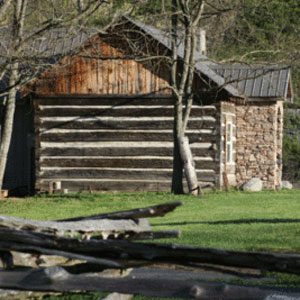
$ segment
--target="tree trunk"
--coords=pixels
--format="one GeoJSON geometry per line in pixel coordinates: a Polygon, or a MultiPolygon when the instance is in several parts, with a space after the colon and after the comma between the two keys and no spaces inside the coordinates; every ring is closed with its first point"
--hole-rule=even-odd
{"type": "Polygon", "coordinates": [[[197,1],[197,4],[190,6],[189,1],[181,0],[172,0],[172,33],[171,37],[172,53],[171,83],[173,95],[176,100],[174,107],[174,154],[173,171],[172,192],[177,193],[183,193],[182,182],[180,186],[179,181],[182,181],[182,169],[184,164],[186,178],[188,183],[189,192],[195,195],[199,194],[200,190],[195,169],[193,166],[193,157],[189,147],[188,140],[185,142],[185,131],[187,127],[194,96],[193,91],[193,85],[195,58],[194,56],[196,47],[195,38],[195,28],[199,21],[203,11],[204,1],[197,1]],[[185,35],[183,40],[184,54],[180,64],[178,64],[178,58],[177,47],[179,23],[183,25],[185,35]],[[183,106],[185,102],[185,109],[183,106]]]}
{"type": "Polygon", "coordinates": [[[180,153],[181,159],[183,164],[185,175],[188,185],[189,193],[193,194],[194,195],[199,195],[200,191],[200,187],[198,183],[197,176],[195,168],[195,164],[193,158],[189,144],[189,142],[188,137],[184,136],[185,137],[180,137],[178,138],[178,142],[180,153]]]}
{"type": "Polygon", "coordinates": [[[84,4],[83,0],[77,0],[77,9],[79,13],[82,13],[84,9],[84,4]]]}
{"type": "Polygon", "coordinates": [[[13,130],[14,116],[15,115],[16,95],[17,91],[15,87],[14,87],[17,81],[17,65],[14,65],[14,69],[10,76],[10,81],[8,85],[12,87],[9,92],[5,110],[3,129],[0,147],[0,198],[1,196],[1,192],[3,184],[4,177],[7,161],[8,154],[13,130]]]}
{"type": "Polygon", "coordinates": [[[173,163],[172,183],[172,193],[177,194],[182,194],[184,193],[183,186],[183,167],[177,138],[174,138],[173,163]]]}
{"type": "MultiPolygon", "coordinates": [[[[16,86],[20,78],[18,72],[19,67],[19,63],[13,60],[8,72],[4,75],[9,78],[9,82],[8,89],[9,87],[8,96],[5,112],[2,137],[0,144],[0,198],[2,189],[7,160],[9,150],[13,131],[14,118],[15,112],[17,88],[16,86]]],[[[27,4],[27,0],[18,0],[14,2],[13,8],[12,37],[12,43],[10,49],[11,56],[12,58],[18,54],[17,50],[18,46],[18,43],[20,43],[23,31],[24,25],[24,20],[26,13],[27,4]]]]}
{"type": "Polygon", "coordinates": [[[180,149],[178,143],[178,137],[183,135],[182,134],[182,98],[177,95],[176,100],[176,102],[174,106],[174,113],[173,136],[173,141],[174,145],[173,150],[173,164],[172,187],[172,192],[175,194],[182,194],[184,193],[183,184],[183,166],[181,157],[180,153],[180,149]]]}

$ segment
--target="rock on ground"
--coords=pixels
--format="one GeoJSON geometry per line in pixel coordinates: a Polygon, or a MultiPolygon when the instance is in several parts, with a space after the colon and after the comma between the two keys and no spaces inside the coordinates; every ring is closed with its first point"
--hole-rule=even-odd
{"type": "Polygon", "coordinates": [[[250,180],[242,186],[243,191],[261,191],[263,186],[262,180],[259,178],[253,178],[250,180]]]}
{"type": "Polygon", "coordinates": [[[293,187],[292,183],[291,183],[288,181],[282,181],[281,187],[287,189],[292,189],[293,187]]]}

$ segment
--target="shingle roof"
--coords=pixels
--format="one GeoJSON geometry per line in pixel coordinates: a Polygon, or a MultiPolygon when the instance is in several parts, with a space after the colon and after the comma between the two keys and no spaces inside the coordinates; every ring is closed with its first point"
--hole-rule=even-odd
{"type": "MultiPolygon", "coordinates": [[[[286,67],[274,66],[270,67],[256,66],[246,66],[240,65],[226,66],[217,64],[210,61],[208,57],[196,51],[195,56],[195,68],[197,72],[205,76],[219,87],[223,88],[232,96],[243,98],[287,98],[287,92],[290,79],[290,69],[286,67]]],[[[62,57],[79,48],[92,37],[97,34],[97,30],[79,31],[75,31],[70,32],[63,28],[57,28],[46,33],[27,48],[26,52],[43,58],[52,57],[51,63],[54,63],[62,57]]],[[[167,48],[171,50],[170,36],[168,32],[126,17],[127,21],[138,27],[167,48]]],[[[7,28],[0,28],[0,59],[0,63],[4,61],[9,42],[9,37],[10,30],[7,28]]],[[[178,48],[178,55],[183,58],[184,52],[184,47],[183,43],[179,41],[178,48]]]]}

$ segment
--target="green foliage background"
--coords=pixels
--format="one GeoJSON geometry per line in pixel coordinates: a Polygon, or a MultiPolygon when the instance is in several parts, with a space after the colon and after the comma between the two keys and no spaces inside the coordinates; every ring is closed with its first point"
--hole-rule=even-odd
{"type": "Polygon", "coordinates": [[[285,117],[284,122],[284,127],[285,133],[283,139],[283,175],[284,179],[287,179],[292,181],[296,181],[300,182],[300,117],[295,114],[297,113],[291,113],[286,109],[285,117]]]}
{"type": "MultiPolygon", "coordinates": [[[[236,9],[232,13],[231,20],[225,29],[219,33],[217,41],[211,41],[211,44],[216,46],[211,48],[213,57],[217,59],[228,59],[243,56],[243,62],[248,63],[256,63],[260,64],[269,63],[288,65],[292,68],[292,75],[294,91],[294,101],[299,103],[300,93],[300,27],[300,2],[297,0],[289,0],[285,1],[277,0],[240,0],[237,5],[232,9],[236,9]]],[[[216,18],[230,18],[225,14],[216,18]]],[[[211,27],[215,32],[218,25],[211,27]]],[[[212,39],[215,37],[211,34],[212,39]]]]}
{"type": "MultiPolygon", "coordinates": [[[[229,63],[274,64],[281,64],[291,66],[295,99],[296,103],[300,101],[300,17],[300,0],[294,0],[207,0],[204,13],[199,25],[207,30],[208,54],[209,58],[217,61],[221,61],[229,63]]],[[[171,19],[171,0],[112,0],[112,10],[130,11],[130,17],[141,19],[145,23],[164,28],[170,27],[171,19]]],[[[190,1],[191,8],[194,1],[190,1]]]]}

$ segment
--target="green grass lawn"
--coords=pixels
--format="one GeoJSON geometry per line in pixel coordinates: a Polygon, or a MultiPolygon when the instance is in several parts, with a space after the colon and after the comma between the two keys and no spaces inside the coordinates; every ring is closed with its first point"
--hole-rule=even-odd
{"type": "Polygon", "coordinates": [[[82,215],[87,215],[143,207],[171,201],[184,201],[184,206],[178,208],[173,212],[162,218],[156,218],[150,219],[154,230],[180,229],[183,233],[179,239],[173,240],[165,240],[183,244],[245,250],[269,250],[281,252],[300,252],[300,190],[267,191],[256,193],[234,192],[220,192],[208,193],[202,198],[186,195],[173,195],[169,193],[135,193],[55,195],[21,199],[9,199],[0,201],[0,214],[36,219],[58,219],[82,215]]]}
{"type": "MultiPolygon", "coordinates": [[[[300,253],[300,190],[283,190],[282,191],[244,192],[211,192],[200,198],[188,195],[173,195],[169,193],[131,193],[52,195],[21,199],[8,199],[0,201],[0,214],[35,219],[57,219],[137,208],[173,201],[183,201],[184,205],[164,217],[149,219],[154,230],[163,230],[178,229],[182,230],[182,236],[178,239],[159,240],[162,242],[175,242],[180,244],[243,250],[253,250],[272,251],[290,253],[300,253]]],[[[300,276],[269,273],[265,275],[276,278],[277,285],[294,286],[300,286],[300,276]]],[[[84,298],[74,295],[75,299],[97,299],[95,294],[86,294],[84,298]]],[[[68,297],[62,299],[74,299],[68,297]]]]}

